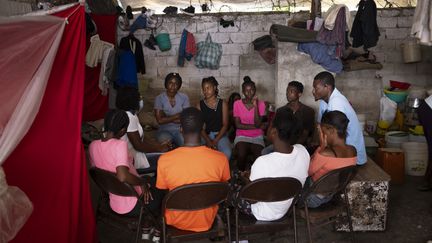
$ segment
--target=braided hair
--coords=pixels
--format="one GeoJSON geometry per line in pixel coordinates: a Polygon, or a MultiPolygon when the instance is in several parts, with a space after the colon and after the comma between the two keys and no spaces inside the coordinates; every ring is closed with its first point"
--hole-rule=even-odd
{"type": "Polygon", "coordinates": [[[106,113],[104,122],[104,126],[105,132],[113,132],[114,134],[118,134],[123,128],[127,128],[129,124],[129,120],[128,116],[125,111],[117,109],[111,109],[106,113]]]}
{"type": "Polygon", "coordinates": [[[205,85],[203,84],[208,83],[212,85],[216,88],[215,91],[216,96],[218,96],[219,92],[218,86],[219,84],[217,80],[216,81],[215,77],[211,76],[210,77],[204,78],[202,80],[202,84],[200,85],[205,85]]]}

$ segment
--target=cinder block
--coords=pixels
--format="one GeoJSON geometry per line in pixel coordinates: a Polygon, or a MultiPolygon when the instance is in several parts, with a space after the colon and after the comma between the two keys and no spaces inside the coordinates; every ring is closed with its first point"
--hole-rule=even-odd
{"type": "Polygon", "coordinates": [[[233,43],[250,43],[251,41],[251,33],[249,32],[242,32],[238,33],[230,33],[230,38],[233,43]]]}
{"type": "Polygon", "coordinates": [[[229,66],[227,67],[220,67],[219,70],[222,75],[223,73],[223,76],[230,77],[237,77],[239,74],[239,68],[237,67],[229,66]]]}
{"type": "Polygon", "coordinates": [[[266,24],[261,22],[255,21],[242,21],[241,24],[241,31],[244,32],[251,32],[266,31],[265,27],[266,25],[266,24]]]}
{"type": "Polygon", "coordinates": [[[407,28],[390,28],[386,29],[385,35],[387,39],[405,39],[409,34],[410,30],[407,28]]]}
{"type": "Polygon", "coordinates": [[[398,22],[398,18],[392,17],[380,17],[377,19],[377,23],[380,28],[394,28],[396,27],[398,22]]]}
{"type": "Polygon", "coordinates": [[[431,63],[417,63],[416,66],[416,70],[417,74],[423,75],[428,74],[432,74],[432,70],[431,66],[432,67],[431,63]]]}
{"type": "Polygon", "coordinates": [[[402,27],[411,28],[413,23],[413,17],[411,16],[407,16],[403,17],[398,17],[397,20],[397,25],[400,29],[402,27]]]}
{"type": "Polygon", "coordinates": [[[218,32],[218,28],[219,22],[216,22],[212,21],[214,22],[209,22],[197,23],[197,33],[213,33],[218,32]]]}
{"type": "Polygon", "coordinates": [[[178,57],[174,56],[168,56],[170,57],[166,57],[167,66],[170,67],[177,67],[177,63],[178,57]]]}
{"type": "Polygon", "coordinates": [[[413,16],[415,11],[415,8],[404,8],[403,10],[402,8],[402,13],[400,13],[404,16],[413,16]]]}
{"type": "Polygon", "coordinates": [[[396,17],[401,15],[402,13],[402,11],[401,10],[397,10],[393,9],[392,10],[388,9],[384,9],[380,11],[376,14],[379,16],[384,17],[396,17]]]}
{"type": "Polygon", "coordinates": [[[196,33],[197,31],[197,23],[195,22],[177,22],[179,23],[175,23],[175,33],[180,34],[182,33],[183,29],[187,29],[188,31],[192,33],[196,33]]]}
{"type": "Polygon", "coordinates": [[[228,33],[212,33],[211,35],[212,41],[218,43],[222,44],[229,43],[230,38],[230,34],[228,33]]]}
{"type": "Polygon", "coordinates": [[[416,64],[405,64],[401,63],[399,64],[395,64],[395,74],[415,74],[416,72],[416,64]]]}
{"type": "Polygon", "coordinates": [[[226,55],[240,55],[249,53],[249,44],[225,44],[221,47],[223,47],[223,54],[226,55]]]}

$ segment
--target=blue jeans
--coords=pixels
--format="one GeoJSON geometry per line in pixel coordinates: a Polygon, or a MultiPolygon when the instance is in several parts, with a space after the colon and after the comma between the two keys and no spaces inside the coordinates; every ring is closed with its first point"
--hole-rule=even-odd
{"type": "Polygon", "coordinates": [[[162,143],[168,141],[168,140],[172,142],[178,147],[183,146],[184,142],[184,140],[183,136],[179,130],[158,130],[157,134],[156,135],[158,142],[162,143]]]}
{"type": "Polygon", "coordinates": [[[271,144],[270,145],[266,147],[261,151],[261,155],[266,155],[271,153],[274,152],[274,146],[275,145],[271,144]]]}
{"type": "Polygon", "coordinates": [[[157,164],[159,157],[164,153],[159,152],[155,152],[153,153],[145,153],[145,155],[150,166],[151,167],[145,168],[137,169],[138,174],[142,174],[155,173],[157,172],[157,164]]]}
{"type": "MultiPolygon", "coordinates": [[[[225,135],[221,137],[221,138],[218,142],[217,147],[218,151],[224,153],[228,160],[229,161],[231,157],[232,151],[232,147],[230,142],[226,134],[225,135]]],[[[213,140],[217,136],[218,132],[211,132],[208,134],[209,138],[213,140]]]]}

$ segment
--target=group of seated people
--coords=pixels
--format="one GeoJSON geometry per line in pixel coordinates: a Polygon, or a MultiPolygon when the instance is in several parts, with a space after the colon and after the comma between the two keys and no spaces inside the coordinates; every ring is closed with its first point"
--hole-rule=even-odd
{"type": "MultiPolygon", "coordinates": [[[[242,212],[253,216],[258,220],[272,221],[282,218],[291,206],[291,200],[270,203],[262,202],[252,203],[238,199],[238,194],[242,187],[236,180],[242,176],[248,181],[271,177],[292,177],[298,179],[302,185],[314,182],[331,170],[357,164],[357,153],[354,147],[346,143],[349,120],[342,111],[328,111],[323,113],[318,128],[320,143],[311,158],[311,136],[315,129],[313,109],[298,101],[303,91],[303,85],[296,81],[290,82],[287,88],[288,104],[278,109],[266,129],[262,129],[265,112],[265,103],[256,97],[255,83],[246,76],[242,85],[243,98],[227,102],[218,97],[218,82],[214,77],[204,78],[202,82],[203,99],[194,107],[190,107],[188,96],[178,91],[183,83],[179,74],[171,73],[165,78],[165,92],[156,97],[154,108],[156,119],[161,125],[157,133],[157,143],[151,142],[143,137],[143,131],[136,114],[139,107],[139,95],[136,89],[123,88],[118,91],[116,104],[118,109],[108,111],[104,121],[105,136],[100,140],[93,141],[89,147],[90,160],[94,166],[115,173],[120,181],[136,185],[136,191],[144,195],[144,202],[154,215],[160,215],[161,201],[166,192],[187,184],[215,181],[222,182],[230,181],[232,188],[229,200],[231,206],[236,207],[242,212]],[[232,154],[231,143],[227,135],[230,124],[230,102],[232,106],[233,121],[236,135],[234,141],[235,163],[230,165],[232,154]],[[143,183],[136,169],[153,167],[157,172],[154,180],[143,183]],[[265,146],[264,135],[271,146],[261,155],[265,146]],[[249,171],[247,164],[250,155],[253,161],[249,171]]],[[[170,210],[165,213],[166,223],[180,229],[195,231],[204,231],[210,228],[218,210],[217,206],[192,212],[174,211],[170,210]]],[[[136,198],[110,195],[110,205],[113,211],[120,214],[137,215],[141,206],[136,198]]],[[[317,194],[307,198],[307,207],[317,207],[331,200],[332,196],[324,196],[317,194]]],[[[150,227],[154,227],[153,241],[159,241],[160,221],[156,220],[143,226],[143,238],[148,237],[150,227]]]]}

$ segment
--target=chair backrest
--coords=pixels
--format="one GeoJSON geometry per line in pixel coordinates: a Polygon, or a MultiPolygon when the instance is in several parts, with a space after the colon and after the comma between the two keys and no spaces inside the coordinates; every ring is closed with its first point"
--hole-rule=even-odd
{"type": "Polygon", "coordinates": [[[255,180],[248,184],[243,187],[240,193],[240,198],[250,201],[257,202],[274,202],[287,200],[294,197],[298,195],[302,188],[302,184],[297,179],[289,177],[280,177],[278,178],[263,178],[255,180]]]}
{"type": "Polygon", "coordinates": [[[201,183],[189,184],[178,187],[168,193],[165,197],[162,204],[162,213],[166,210],[170,210],[193,211],[208,208],[214,205],[216,205],[226,200],[230,189],[228,183],[222,182],[207,182],[201,183]]]}
{"type": "Polygon", "coordinates": [[[120,196],[133,196],[139,198],[139,196],[137,192],[134,187],[127,183],[120,182],[116,175],[116,174],[96,167],[92,167],[91,169],[90,167],[90,175],[94,181],[103,191],[111,193],[120,196]]]}
{"type": "Polygon", "coordinates": [[[336,194],[343,192],[348,184],[354,176],[356,171],[356,165],[345,167],[330,171],[315,182],[311,185],[309,189],[309,193],[314,192],[312,193],[317,193],[325,195],[336,194]]]}

